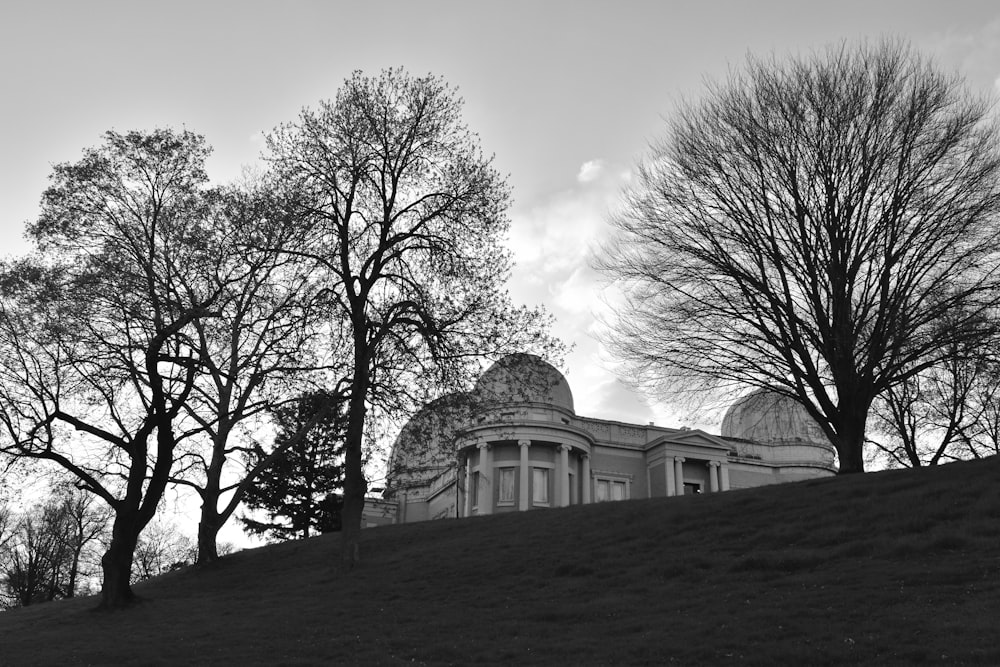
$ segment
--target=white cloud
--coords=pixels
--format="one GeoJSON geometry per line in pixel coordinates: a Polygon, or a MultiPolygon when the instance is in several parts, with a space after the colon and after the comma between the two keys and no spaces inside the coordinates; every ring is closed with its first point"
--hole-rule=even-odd
{"type": "Polygon", "coordinates": [[[603,161],[599,159],[593,159],[582,164],[577,175],[577,181],[581,183],[586,183],[591,182],[600,177],[603,169],[603,161]]]}

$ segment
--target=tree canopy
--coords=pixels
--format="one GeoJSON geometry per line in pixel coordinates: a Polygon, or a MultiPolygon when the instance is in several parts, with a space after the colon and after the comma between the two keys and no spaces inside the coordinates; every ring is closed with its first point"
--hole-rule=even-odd
{"type": "Polygon", "coordinates": [[[39,218],[27,229],[37,251],[31,256],[6,263],[0,272],[0,447],[6,454],[55,463],[87,490],[103,499],[115,511],[110,543],[103,559],[102,607],[122,607],[133,599],[129,581],[134,547],[141,531],[155,514],[173,468],[178,418],[194,387],[198,366],[192,324],[197,318],[212,317],[225,277],[214,270],[220,265],[202,195],[208,184],[203,165],[209,150],[201,136],[185,131],[158,130],[150,132],[106,133],[102,146],[86,150],[79,162],[55,165],[39,218]]]}
{"type": "Polygon", "coordinates": [[[904,44],[890,41],[874,44],[841,44],[811,55],[783,60],[753,59],[724,84],[711,84],[701,100],[683,106],[671,120],[668,134],[654,145],[614,222],[616,233],[598,263],[626,294],[614,323],[611,344],[642,381],[661,393],[737,391],[748,386],[765,387],[795,398],[806,407],[838,450],[841,473],[863,471],[863,446],[869,409],[875,397],[943,359],[956,343],[969,344],[988,336],[998,297],[997,215],[1000,210],[1000,160],[996,125],[991,121],[989,101],[970,95],[959,78],[944,73],[904,44]]]}
{"type": "Polygon", "coordinates": [[[397,68],[371,77],[358,72],[343,83],[334,100],[322,102],[317,110],[304,109],[297,121],[280,127],[268,137],[268,159],[280,182],[297,192],[300,222],[310,232],[299,253],[317,262],[337,326],[343,326],[349,350],[345,381],[348,418],[345,440],[344,560],[354,564],[366,486],[362,464],[366,431],[385,418],[411,411],[445,387],[466,388],[484,359],[517,350],[551,350],[557,347],[547,334],[548,317],[540,311],[513,306],[504,287],[512,262],[504,243],[508,228],[509,188],[480,149],[478,139],[461,123],[461,99],[437,76],[414,77],[397,68]]]}

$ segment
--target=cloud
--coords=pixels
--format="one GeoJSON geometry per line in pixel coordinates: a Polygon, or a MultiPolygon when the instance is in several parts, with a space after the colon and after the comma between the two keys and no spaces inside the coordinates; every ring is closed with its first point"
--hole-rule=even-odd
{"type": "Polygon", "coordinates": [[[585,264],[587,255],[594,243],[607,234],[606,218],[609,212],[616,206],[622,184],[628,179],[627,170],[609,170],[602,160],[596,159],[583,163],[577,176],[578,185],[570,189],[551,193],[529,210],[513,210],[510,243],[520,272],[529,271],[535,275],[543,275],[548,278],[558,274],[564,279],[576,268],[585,264]]]}
{"type": "Polygon", "coordinates": [[[997,75],[996,64],[1000,58],[1000,16],[990,21],[977,25],[967,31],[950,27],[946,30],[933,33],[915,46],[934,56],[936,63],[946,72],[952,70],[959,72],[966,80],[973,91],[979,91],[991,85],[1000,93],[1000,79],[997,75]]]}
{"type": "Polygon", "coordinates": [[[603,169],[603,161],[599,159],[593,159],[582,164],[577,175],[577,181],[581,183],[586,183],[591,182],[599,178],[603,169]]]}

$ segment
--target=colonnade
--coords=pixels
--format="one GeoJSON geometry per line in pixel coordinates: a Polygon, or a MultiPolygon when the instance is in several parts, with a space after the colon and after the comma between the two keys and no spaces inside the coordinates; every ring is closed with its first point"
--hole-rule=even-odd
{"type": "MultiPolygon", "coordinates": [[[[479,454],[479,474],[475,503],[472,498],[473,470],[466,459],[465,467],[464,517],[472,514],[473,505],[477,506],[477,513],[482,515],[493,513],[494,487],[494,465],[492,444],[481,442],[477,446],[479,454]]],[[[557,507],[565,507],[571,504],[571,469],[570,454],[573,448],[570,444],[559,444],[556,450],[554,493],[548,504],[557,507]]],[[[530,453],[532,441],[528,439],[517,440],[519,453],[517,508],[520,512],[531,508],[532,467],[530,453]]],[[[687,457],[666,455],[664,470],[667,496],[684,495],[684,465],[687,457]]],[[[711,460],[704,463],[708,470],[708,492],[728,491],[730,487],[728,467],[724,461],[711,460]]],[[[580,452],[580,503],[589,505],[592,501],[591,461],[589,453],[580,452]]]]}
{"type": "MultiPolygon", "coordinates": [[[[683,465],[687,459],[682,456],[669,456],[665,457],[665,476],[667,496],[683,495],[684,483],[683,465]]],[[[704,464],[708,467],[709,492],[727,491],[730,487],[728,466],[722,461],[711,460],[704,464]]]]}
{"type": "MultiPolygon", "coordinates": [[[[465,466],[464,516],[471,516],[473,505],[477,506],[477,514],[490,514],[493,510],[493,501],[494,467],[492,445],[481,441],[477,446],[479,457],[478,471],[489,474],[479,474],[475,503],[470,492],[473,486],[472,479],[473,471],[467,460],[465,466]]],[[[571,472],[570,453],[574,447],[568,444],[559,444],[557,448],[553,498],[547,504],[557,507],[569,506],[571,502],[571,472]]],[[[531,483],[532,467],[530,457],[531,440],[523,439],[517,442],[520,451],[519,462],[517,509],[523,512],[531,508],[531,483]]],[[[591,501],[591,476],[590,457],[588,453],[580,452],[580,476],[582,480],[580,502],[588,505],[591,501]]]]}

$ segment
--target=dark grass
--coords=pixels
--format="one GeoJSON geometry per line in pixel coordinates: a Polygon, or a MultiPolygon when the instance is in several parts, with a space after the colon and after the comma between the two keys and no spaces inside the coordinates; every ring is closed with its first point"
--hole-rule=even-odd
{"type": "Polygon", "coordinates": [[[209,568],[178,571],[135,587],[145,601],[129,611],[94,613],[95,599],[64,601],[0,614],[0,665],[352,664],[738,664],[742,665],[917,664],[1000,664],[1000,459],[925,470],[889,472],[712,495],[635,501],[374,529],[364,533],[362,566],[346,573],[337,566],[338,536],[328,536],[238,553],[209,568]]]}

